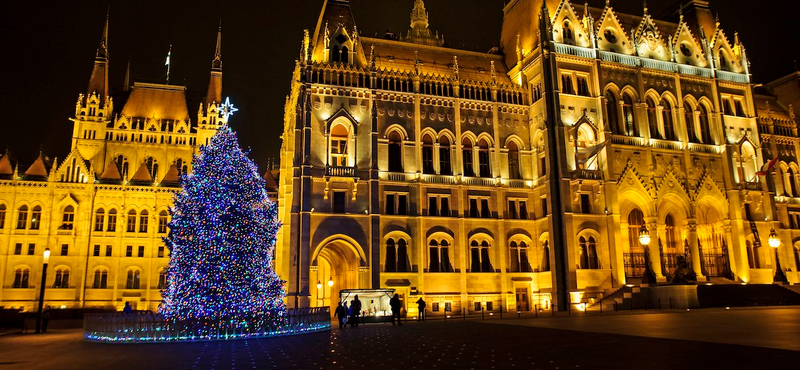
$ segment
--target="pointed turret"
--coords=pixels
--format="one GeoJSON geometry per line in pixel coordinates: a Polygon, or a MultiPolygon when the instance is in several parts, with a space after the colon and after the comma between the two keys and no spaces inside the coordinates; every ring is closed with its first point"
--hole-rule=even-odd
{"type": "Polygon", "coordinates": [[[96,93],[103,104],[109,92],[108,85],[108,63],[109,59],[108,46],[108,36],[109,16],[107,15],[101,40],[100,46],[97,50],[93,69],[87,91],[87,96],[90,96],[96,93]]]}
{"type": "Polygon", "coordinates": [[[444,39],[439,37],[438,32],[435,36],[428,28],[429,24],[428,12],[427,14],[424,3],[422,0],[416,0],[413,9],[411,13],[410,28],[405,39],[406,42],[437,46],[442,46],[444,43],[444,39]]]}
{"type": "Polygon", "coordinates": [[[211,104],[213,103],[217,104],[221,103],[222,85],[222,70],[221,47],[221,21],[220,24],[217,36],[214,58],[212,64],[210,79],[206,99],[206,104],[211,104]]]}
{"type": "Polygon", "coordinates": [[[126,92],[130,90],[130,59],[127,64],[126,72],[123,87],[123,91],[127,91],[126,92]]]}

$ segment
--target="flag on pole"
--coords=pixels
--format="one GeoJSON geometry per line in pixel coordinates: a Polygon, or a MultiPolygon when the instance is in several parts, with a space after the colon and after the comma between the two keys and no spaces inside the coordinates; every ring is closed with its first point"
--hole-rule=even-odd
{"type": "Polygon", "coordinates": [[[761,171],[756,172],[756,175],[760,176],[764,176],[768,173],[769,173],[776,163],[778,159],[777,157],[762,165],[761,171]]]}
{"type": "Polygon", "coordinates": [[[167,84],[169,84],[170,67],[171,49],[171,44],[166,58],[165,66],[167,67],[167,84]]]}

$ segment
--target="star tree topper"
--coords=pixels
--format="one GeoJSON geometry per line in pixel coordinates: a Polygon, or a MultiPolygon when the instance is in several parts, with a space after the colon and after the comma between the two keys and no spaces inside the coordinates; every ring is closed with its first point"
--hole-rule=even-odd
{"type": "Polygon", "coordinates": [[[229,97],[226,97],[226,99],[224,103],[220,105],[219,112],[220,116],[224,119],[225,122],[228,122],[230,116],[234,114],[234,113],[238,111],[238,108],[235,108],[233,104],[230,101],[229,97]]]}

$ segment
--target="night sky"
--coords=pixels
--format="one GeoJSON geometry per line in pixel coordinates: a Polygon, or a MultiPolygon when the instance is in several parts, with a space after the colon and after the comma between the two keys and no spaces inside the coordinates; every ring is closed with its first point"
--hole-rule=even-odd
{"type": "MultiPolygon", "coordinates": [[[[298,55],[304,27],[313,32],[323,0],[262,1],[111,1],[109,41],[112,90],[121,90],[127,62],[131,63],[131,81],[164,83],[166,53],[172,43],[171,83],[187,86],[198,102],[188,107],[194,122],[200,95],[205,95],[218,25],[221,18],[223,29],[223,91],[240,110],[230,123],[238,131],[242,146],[252,148],[251,157],[263,168],[269,157],[278,157],[284,100],[289,91],[291,73],[298,55]]],[[[75,102],[79,93],[85,93],[109,2],[103,1],[61,1],[57,2],[13,1],[6,4],[0,18],[2,49],[0,53],[0,95],[4,108],[0,118],[0,145],[7,147],[25,168],[37,156],[40,145],[49,157],[64,158],[69,151],[75,102]]],[[[738,30],[750,56],[755,82],[767,82],[794,71],[793,61],[800,58],[800,28],[796,25],[800,4],[796,1],[711,0],[712,11],[719,13],[722,26],[729,38],[738,30]]],[[[444,34],[450,46],[485,52],[499,43],[504,0],[426,0],[432,29],[444,34]]],[[[383,35],[387,29],[403,34],[407,31],[414,0],[351,0],[351,6],[360,31],[365,36],[383,35]]],[[[612,0],[612,5],[620,12],[641,14],[642,0],[612,0]]],[[[672,1],[649,1],[650,13],[660,19],[671,20],[677,17],[662,14],[672,1]]],[[[590,7],[602,7],[606,0],[589,0],[590,7]]]]}

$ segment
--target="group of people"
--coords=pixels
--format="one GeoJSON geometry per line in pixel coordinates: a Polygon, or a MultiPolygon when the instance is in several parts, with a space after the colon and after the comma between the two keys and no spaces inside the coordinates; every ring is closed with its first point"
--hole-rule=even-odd
{"type": "MultiPolygon", "coordinates": [[[[336,308],[334,316],[338,318],[340,328],[344,328],[348,322],[351,327],[358,327],[362,305],[358,295],[355,295],[348,308],[348,301],[342,301],[336,308]]],[[[402,302],[400,299],[399,294],[394,294],[389,303],[392,313],[392,325],[395,326],[395,319],[398,325],[402,326],[401,318],[402,302]]],[[[421,297],[417,300],[418,310],[418,320],[424,320],[426,303],[421,297]]]]}

